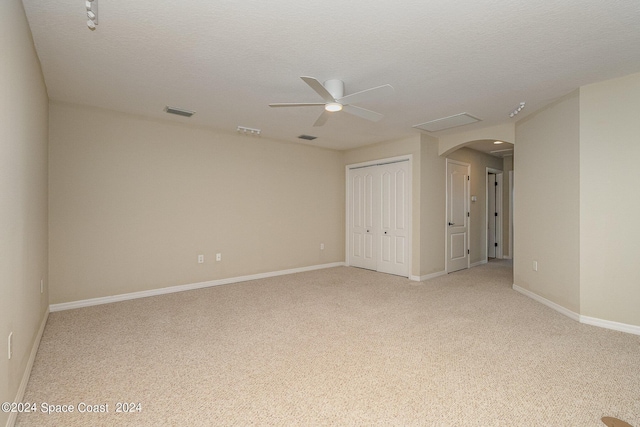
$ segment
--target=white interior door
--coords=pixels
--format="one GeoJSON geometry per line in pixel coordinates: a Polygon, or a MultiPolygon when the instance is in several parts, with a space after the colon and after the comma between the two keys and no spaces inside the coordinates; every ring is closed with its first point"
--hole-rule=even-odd
{"type": "Polygon", "coordinates": [[[350,170],[350,209],[349,230],[350,248],[349,259],[350,265],[362,268],[376,270],[377,264],[374,243],[374,227],[378,224],[374,224],[374,170],[367,168],[350,170]]]}
{"type": "Polygon", "coordinates": [[[379,253],[377,271],[404,276],[409,276],[407,255],[408,243],[408,219],[407,210],[409,205],[407,195],[408,162],[404,161],[385,165],[377,166],[378,170],[377,181],[380,186],[379,191],[380,199],[379,208],[380,226],[378,230],[379,236],[379,253]]]}
{"type": "Polygon", "coordinates": [[[470,165],[465,163],[454,161],[447,159],[447,243],[447,272],[451,272],[467,268],[469,268],[469,195],[470,173],[470,165]]]}
{"type": "Polygon", "coordinates": [[[487,250],[487,254],[488,258],[496,258],[496,215],[497,211],[496,202],[496,187],[497,183],[496,178],[496,174],[490,172],[487,176],[487,250]]]}
{"type": "Polygon", "coordinates": [[[349,174],[348,243],[349,265],[407,277],[410,275],[409,260],[409,241],[410,229],[409,222],[410,190],[408,161],[395,162],[350,169],[349,174]]]}

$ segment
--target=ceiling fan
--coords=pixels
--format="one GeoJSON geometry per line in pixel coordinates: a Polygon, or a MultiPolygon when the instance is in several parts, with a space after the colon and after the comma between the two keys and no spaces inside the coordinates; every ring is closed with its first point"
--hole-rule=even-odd
{"type": "Polygon", "coordinates": [[[325,111],[323,111],[314,124],[314,126],[321,126],[325,124],[331,113],[341,111],[372,121],[376,122],[383,118],[382,114],[359,107],[351,104],[378,97],[388,96],[394,93],[393,87],[387,84],[358,92],[344,96],[344,82],[337,79],[326,80],[323,84],[313,77],[302,76],[301,79],[311,87],[326,102],[310,103],[273,103],[268,105],[271,107],[295,107],[318,106],[324,106],[325,111]]]}

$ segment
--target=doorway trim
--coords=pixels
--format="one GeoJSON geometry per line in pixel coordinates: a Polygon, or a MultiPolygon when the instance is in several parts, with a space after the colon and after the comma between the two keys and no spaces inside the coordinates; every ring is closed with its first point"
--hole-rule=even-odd
{"type": "MultiPolygon", "coordinates": [[[[485,208],[486,222],[488,223],[489,219],[488,192],[489,192],[488,175],[491,173],[496,175],[496,180],[499,190],[496,195],[496,212],[498,213],[496,225],[496,241],[498,244],[495,259],[503,259],[504,255],[503,250],[503,201],[503,171],[494,168],[486,167],[485,182],[485,208]]],[[[488,229],[485,237],[484,246],[487,250],[485,258],[485,262],[488,262],[488,229]]]]}
{"type": "Polygon", "coordinates": [[[350,259],[350,213],[351,187],[350,189],[349,171],[353,169],[382,165],[404,161],[408,161],[408,175],[407,179],[408,203],[408,241],[407,246],[408,258],[408,278],[412,280],[418,280],[420,279],[412,274],[413,260],[413,188],[413,154],[404,155],[345,165],[345,264],[345,266],[351,266],[350,259]]]}
{"type": "Polygon", "coordinates": [[[504,254],[504,258],[509,259],[513,259],[514,255],[514,244],[513,233],[514,213],[513,209],[514,205],[514,171],[510,170],[508,173],[509,185],[509,244],[509,252],[508,256],[504,254]]]}

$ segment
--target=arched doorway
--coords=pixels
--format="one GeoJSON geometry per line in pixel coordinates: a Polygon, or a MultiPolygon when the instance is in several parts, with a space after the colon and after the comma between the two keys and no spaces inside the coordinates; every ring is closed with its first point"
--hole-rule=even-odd
{"type": "MultiPolygon", "coordinates": [[[[512,209],[513,191],[513,163],[514,143],[497,139],[482,139],[465,141],[449,149],[442,156],[449,162],[469,164],[469,177],[468,208],[468,242],[469,268],[484,264],[491,260],[513,259],[512,209]]],[[[448,219],[445,225],[447,232],[445,240],[446,268],[448,272],[455,271],[448,266],[455,263],[452,257],[456,248],[454,244],[464,240],[459,237],[455,243],[450,237],[450,229],[458,226],[455,222],[448,219]]],[[[446,203],[447,209],[457,204],[449,199],[453,196],[450,190],[451,181],[447,175],[446,203]]]]}

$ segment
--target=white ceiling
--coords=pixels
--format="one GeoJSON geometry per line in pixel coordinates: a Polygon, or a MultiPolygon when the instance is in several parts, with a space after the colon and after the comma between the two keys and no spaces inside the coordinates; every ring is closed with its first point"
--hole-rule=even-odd
{"type": "Polygon", "coordinates": [[[583,85],[640,71],[640,0],[458,0],[405,0],[401,2],[366,0],[307,2],[288,0],[190,0],[99,0],[99,24],[95,32],[87,29],[84,0],[23,0],[51,99],[94,106],[235,132],[237,125],[261,129],[264,137],[339,149],[345,149],[418,134],[412,125],[464,112],[480,118],[482,122],[434,134],[442,134],[513,121],[508,114],[524,100],[527,105],[516,120],[583,85]],[[347,94],[388,83],[395,87],[395,96],[356,105],[385,114],[384,120],[374,123],[342,113],[334,114],[324,127],[312,127],[322,107],[273,109],[267,104],[277,102],[317,102],[319,98],[299,77],[305,75],[321,80],[343,79],[347,94]],[[167,105],[198,111],[191,119],[167,115],[162,109],[167,105]],[[301,133],[319,136],[312,142],[296,139],[301,133]]]}

